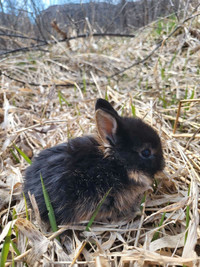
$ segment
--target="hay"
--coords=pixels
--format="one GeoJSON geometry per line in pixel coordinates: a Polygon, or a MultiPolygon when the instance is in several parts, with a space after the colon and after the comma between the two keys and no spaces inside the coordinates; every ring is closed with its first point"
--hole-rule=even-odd
{"type": "MultiPolygon", "coordinates": [[[[110,79],[108,77],[119,71],[144,58],[155,48],[157,40],[170,34],[171,17],[163,21],[163,31],[159,34],[156,29],[156,23],[140,30],[135,38],[92,38],[71,41],[71,52],[63,42],[46,48],[49,52],[39,51],[20,53],[3,58],[0,62],[1,71],[0,114],[0,140],[2,147],[0,154],[1,165],[0,192],[0,206],[1,224],[4,229],[0,235],[0,241],[4,241],[11,224],[13,210],[16,210],[17,216],[13,222],[13,241],[21,252],[18,257],[10,245],[9,259],[15,258],[16,266],[25,260],[31,267],[42,264],[68,266],[75,260],[77,265],[92,266],[155,266],[159,265],[166,266],[178,265],[197,266],[200,262],[199,196],[200,174],[199,134],[200,124],[200,55],[198,35],[193,32],[199,32],[200,17],[196,16],[188,21],[156,50],[143,64],[138,64],[121,74],[110,79]],[[131,116],[133,105],[137,115],[157,129],[162,140],[166,162],[166,169],[156,177],[157,185],[152,192],[147,192],[142,214],[131,221],[112,225],[94,223],[90,232],[84,232],[85,225],[64,226],[55,234],[46,237],[45,227],[37,224],[35,219],[31,222],[26,222],[24,203],[21,194],[24,171],[28,164],[19,154],[20,162],[16,162],[12,152],[17,153],[12,144],[15,144],[30,157],[36,154],[43,148],[50,147],[74,137],[94,132],[94,103],[96,98],[107,96],[121,114],[131,116]],[[173,127],[176,117],[179,100],[195,99],[195,101],[183,102],[175,134],[173,134],[173,127]],[[53,237],[67,229],[73,229],[72,233],[63,239],[62,246],[53,237]],[[20,229],[19,234],[17,238],[15,224],[20,229]],[[38,250],[42,242],[46,243],[42,250],[38,250]],[[158,230],[158,238],[154,238],[158,230]],[[29,237],[28,245],[25,238],[29,237]],[[163,223],[159,224],[163,216],[163,223]],[[40,233],[34,225],[38,226],[40,233]]],[[[7,260],[6,266],[12,265],[12,261],[7,260]]]]}

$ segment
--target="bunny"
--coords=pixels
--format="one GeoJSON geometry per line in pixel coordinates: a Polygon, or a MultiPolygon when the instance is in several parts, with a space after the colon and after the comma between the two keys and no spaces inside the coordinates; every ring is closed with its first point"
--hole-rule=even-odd
{"type": "Polygon", "coordinates": [[[90,219],[98,204],[106,193],[111,189],[109,194],[103,203],[95,220],[116,222],[123,219],[131,219],[138,208],[142,196],[145,191],[150,188],[155,174],[164,169],[164,160],[160,138],[154,129],[138,118],[121,117],[108,101],[102,99],[98,99],[95,108],[96,112],[95,114],[97,134],[93,136],[85,136],[72,139],[67,142],[42,151],[38,156],[34,158],[32,165],[28,167],[25,174],[24,189],[25,195],[28,201],[28,192],[34,195],[38,205],[41,217],[44,221],[48,221],[48,214],[43,195],[40,174],[42,175],[46,189],[49,195],[55,214],[57,224],[77,223],[81,221],[90,219]]]}

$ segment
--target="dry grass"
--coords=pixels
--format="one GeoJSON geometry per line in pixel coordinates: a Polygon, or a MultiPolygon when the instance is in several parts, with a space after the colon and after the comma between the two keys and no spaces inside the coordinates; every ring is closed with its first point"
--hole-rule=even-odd
{"type": "Polygon", "coordinates": [[[29,266],[53,266],[71,264],[75,258],[77,265],[95,266],[200,266],[199,192],[200,180],[200,142],[199,138],[200,120],[200,41],[191,31],[199,32],[200,16],[190,20],[160,47],[145,63],[137,65],[124,73],[109,79],[112,74],[147,56],[154,47],[156,42],[170,34],[173,29],[174,19],[165,20],[160,31],[155,24],[139,31],[135,39],[114,38],[79,40],[71,42],[72,51],[68,50],[64,42],[50,47],[45,47],[48,51],[20,53],[1,59],[0,68],[5,75],[1,75],[0,110],[0,141],[2,145],[0,156],[1,177],[0,182],[0,219],[2,227],[0,236],[1,250],[12,220],[12,214],[16,211],[12,239],[22,255],[18,256],[11,245],[6,266],[13,264],[11,259],[15,258],[15,265],[19,266],[25,260],[29,266]],[[85,225],[61,227],[59,233],[66,229],[75,229],[62,238],[62,247],[38,220],[26,221],[24,202],[21,195],[21,187],[23,183],[23,173],[28,164],[15,150],[14,143],[30,157],[42,149],[64,142],[71,138],[94,132],[94,103],[96,98],[106,96],[122,114],[132,116],[132,107],[135,106],[136,114],[158,130],[163,143],[166,162],[166,167],[163,173],[156,177],[157,185],[152,192],[147,192],[142,214],[129,222],[121,222],[115,225],[105,225],[94,223],[90,232],[84,232],[85,225]],[[175,121],[179,100],[196,99],[197,101],[183,103],[175,136],[173,134],[173,125],[175,121]],[[21,159],[18,164],[13,156],[12,150],[21,159]],[[7,75],[24,83],[18,82],[7,77],[7,75]]]}

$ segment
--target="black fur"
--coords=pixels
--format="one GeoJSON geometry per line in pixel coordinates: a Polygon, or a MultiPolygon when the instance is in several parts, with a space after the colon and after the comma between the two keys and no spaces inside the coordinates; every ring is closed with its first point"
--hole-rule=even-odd
{"type": "MultiPolygon", "coordinates": [[[[42,151],[37,157],[35,157],[31,166],[27,168],[24,184],[24,191],[28,200],[28,191],[34,194],[40,211],[41,216],[44,221],[48,220],[47,212],[43,196],[40,178],[41,173],[53,207],[58,224],[67,223],[73,223],[90,218],[99,202],[108,190],[112,188],[97,217],[101,220],[107,219],[116,220],[126,217],[130,217],[136,209],[140,195],[146,190],[146,181],[131,179],[128,174],[131,171],[135,172],[141,176],[143,175],[152,179],[155,173],[163,169],[164,163],[160,139],[155,130],[140,119],[120,117],[117,113],[107,101],[102,99],[98,99],[96,105],[96,110],[103,110],[106,114],[110,114],[113,120],[117,122],[117,127],[112,138],[106,137],[107,145],[99,138],[88,136],[72,139],[68,142],[42,151]],[[145,149],[150,149],[152,154],[149,158],[144,158],[140,153],[145,149]]],[[[110,126],[109,122],[106,126],[110,126]]]]}

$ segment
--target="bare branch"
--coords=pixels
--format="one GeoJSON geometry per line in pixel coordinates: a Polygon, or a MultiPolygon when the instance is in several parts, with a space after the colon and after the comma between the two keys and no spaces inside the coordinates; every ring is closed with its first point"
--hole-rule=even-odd
{"type": "Polygon", "coordinates": [[[4,36],[12,38],[18,38],[32,40],[39,42],[45,42],[47,41],[36,38],[28,37],[29,36],[18,35],[12,34],[0,33],[0,36],[4,36]]]}
{"type": "MultiPolygon", "coordinates": [[[[67,38],[55,41],[43,41],[44,43],[42,44],[34,45],[27,47],[20,48],[8,51],[0,54],[0,56],[10,54],[19,52],[23,51],[24,52],[34,50],[39,48],[39,49],[43,46],[45,46],[51,44],[55,44],[59,42],[64,42],[68,40],[72,40],[81,38],[85,38],[89,37],[89,36],[88,34],[81,34],[83,35],[79,35],[67,38]]],[[[96,37],[102,37],[106,36],[117,37],[134,38],[135,36],[136,35],[126,34],[108,33],[94,33],[90,36],[96,37]]],[[[43,50],[41,51],[48,52],[48,50],[47,50],[43,50]]]]}

